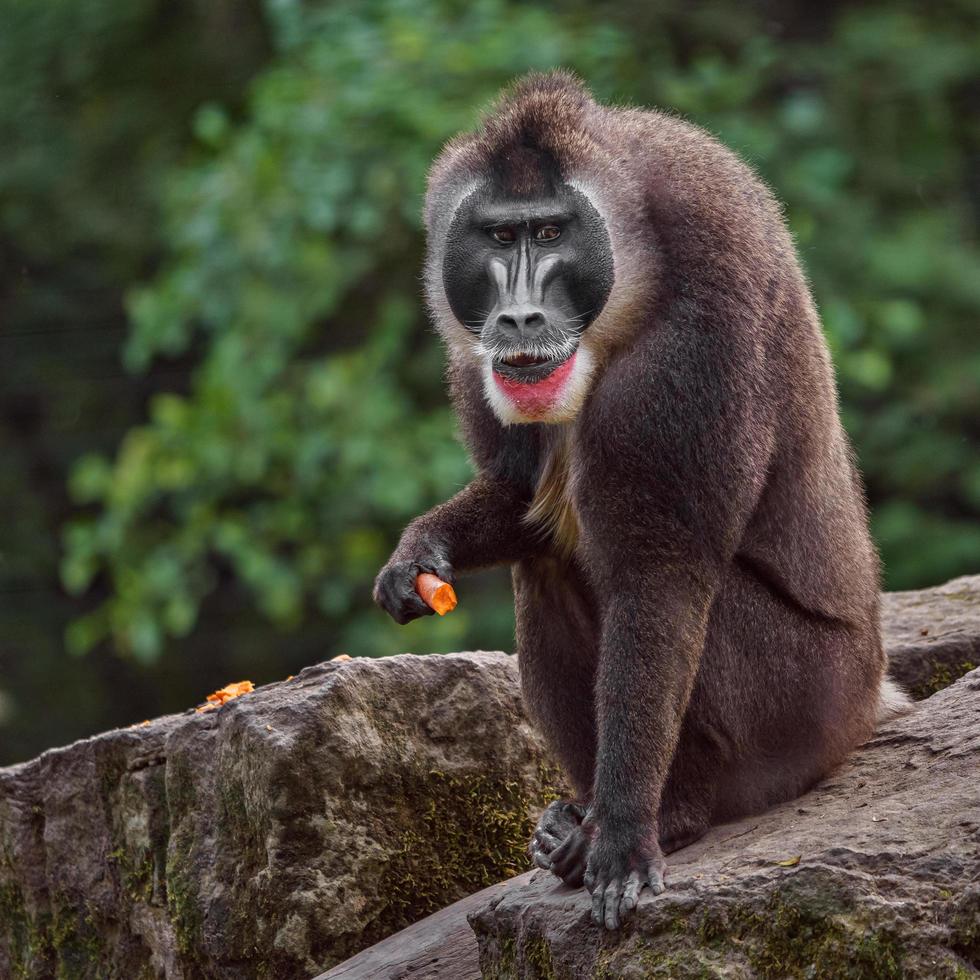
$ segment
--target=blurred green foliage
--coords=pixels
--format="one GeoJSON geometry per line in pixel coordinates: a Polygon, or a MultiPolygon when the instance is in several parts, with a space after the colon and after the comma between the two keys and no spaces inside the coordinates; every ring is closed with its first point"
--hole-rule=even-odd
{"type": "MultiPolygon", "coordinates": [[[[208,6],[88,0],[13,19],[0,76],[0,125],[12,128],[20,154],[0,165],[1,231],[31,263],[54,268],[41,293],[50,300],[87,250],[90,270],[115,303],[125,288],[129,330],[113,342],[142,397],[108,447],[100,437],[70,453],[73,513],[65,527],[60,576],[78,611],[65,635],[74,652],[110,646],[148,664],[207,635],[218,613],[248,624],[251,673],[276,676],[276,645],[365,655],[509,644],[512,625],[505,575],[466,581],[457,613],[399,628],[371,607],[370,583],[405,522],[467,481],[469,470],[441,385],[442,355],[422,309],[420,210],[426,167],[447,137],[471,125],[502,85],[525,70],[563,65],[579,72],[601,99],[664,106],[704,125],[751,161],[783,200],[835,354],[845,419],[865,474],[889,588],[915,587],[980,569],[980,266],[976,232],[980,218],[980,13],[973,0],[826,5],[641,2],[555,4],[512,0],[369,0],[323,3],[268,0],[234,47],[220,28],[210,35],[190,29],[208,6]],[[65,106],[51,71],[62,60],[98,87],[94,101],[85,81],[65,106]],[[138,37],[148,75],[124,67],[119,51],[138,37]],[[161,70],[183,80],[175,97],[159,86],[161,70]],[[29,119],[15,93],[32,92],[29,119]],[[28,54],[27,35],[49,54],[28,54]]],[[[59,314],[84,324],[85,298],[74,293],[59,314]]],[[[29,331],[43,316],[33,308],[21,315],[29,331]]]]}

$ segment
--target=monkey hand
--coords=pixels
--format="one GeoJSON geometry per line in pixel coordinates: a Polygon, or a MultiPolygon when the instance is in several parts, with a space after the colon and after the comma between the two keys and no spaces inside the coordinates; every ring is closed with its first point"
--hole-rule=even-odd
{"type": "Polygon", "coordinates": [[[598,833],[589,854],[584,880],[585,885],[592,895],[592,917],[594,922],[609,929],[618,929],[622,920],[636,907],[642,887],[649,886],[655,895],[665,891],[664,879],[665,863],[661,849],[654,836],[652,843],[646,834],[641,841],[635,831],[619,832],[603,828],[598,833]]]}
{"type": "Polygon", "coordinates": [[[551,871],[568,885],[575,888],[582,886],[590,837],[581,827],[585,814],[585,808],[577,803],[569,801],[554,801],[543,812],[528,847],[528,851],[536,867],[551,871]]]}
{"type": "Polygon", "coordinates": [[[454,572],[449,562],[433,551],[417,555],[411,558],[402,558],[396,552],[379,573],[375,581],[373,595],[374,601],[386,611],[397,622],[403,625],[422,616],[433,615],[435,611],[427,605],[416,591],[416,577],[423,572],[430,572],[447,583],[454,584],[454,572]]]}

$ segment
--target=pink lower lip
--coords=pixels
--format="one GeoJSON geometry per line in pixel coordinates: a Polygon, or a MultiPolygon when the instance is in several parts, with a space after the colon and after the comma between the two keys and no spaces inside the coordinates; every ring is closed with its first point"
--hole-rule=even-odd
{"type": "Polygon", "coordinates": [[[522,414],[531,417],[543,415],[554,406],[571,373],[577,352],[568,358],[546,377],[538,381],[527,382],[505,377],[497,372],[493,372],[494,381],[498,387],[509,399],[522,414]]]}

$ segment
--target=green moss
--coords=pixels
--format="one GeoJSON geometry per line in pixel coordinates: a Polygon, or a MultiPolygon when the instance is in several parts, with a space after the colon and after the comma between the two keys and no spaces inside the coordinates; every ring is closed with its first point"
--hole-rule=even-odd
{"type": "Polygon", "coordinates": [[[57,962],[56,977],[60,980],[76,980],[104,975],[100,970],[104,952],[98,929],[91,915],[83,909],[56,900],[51,929],[51,940],[57,962]]]}
{"type": "Polygon", "coordinates": [[[559,973],[552,959],[550,948],[546,940],[540,937],[529,940],[519,952],[514,939],[510,937],[498,938],[488,936],[488,945],[482,950],[481,961],[481,976],[487,980],[559,980],[564,975],[559,973]]]}
{"type": "Polygon", "coordinates": [[[947,911],[950,933],[950,948],[961,958],[975,968],[980,969],[980,892],[971,891],[964,894],[952,910],[947,911]]]}
{"type": "Polygon", "coordinates": [[[878,980],[898,980],[902,975],[903,951],[896,937],[884,930],[874,931],[848,914],[846,909],[814,892],[788,888],[773,896],[761,910],[736,906],[721,917],[704,916],[697,930],[698,941],[720,951],[734,947],[742,954],[758,975],[766,980],[789,977],[816,980],[874,977],[878,980]]]}
{"type": "Polygon", "coordinates": [[[483,963],[485,957],[481,956],[481,975],[484,980],[510,980],[517,977],[517,953],[515,941],[510,936],[499,940],[495,939],[492,944],[498,948],[486,958],[489,962],[483,963]]]}
{"type": "Polygon", "coordinates": [[[964,661],[957,665],[953,665],[941,662],[934,664],[932,673],[927,681],[913,687],[910,692],[915,700],[922,700],[947,687],[966,674],[975,669],[977,665],[968,661],[964,661]]]}
{"type": "Polygon", "coordinates": [[[118,847],[107,855],[107,860],[117,868],[121,887],[131,901],[149,903],[152,899],[154,871],[154,854],[149,848],[141,848],[132,854],[122,847],[118,847]]]}
{"type": "Polygon", "coordinates": [[[184,955],[193,955],[199,946],[203,925],[203,917],[199,907],[197,891],[190,863],[190,841],[177,842],[177,846],[172,846],[168,854],[166,868],[167,894],[167,906],[170,920],[174,930],[177,949],[184,955]]]}
{"type": "Polygon", "coordinates": [[[391,896],[385,918],[389,929],[413,922],[457,899],[530,868],[526,846],[535,825],[529,813],[556,797],[554,786],[545,784],[536,792],[529,792],[522,780],[504,771],[458,776],[432,770],[404,787],[403,814],[397,824],[411,828],[402,832],[397,849],[384,874],[381,893],[391,896]]]}
{"type": "Polygon", "coordinates": [[[643,969],[643,978],[665,978],[665,980],[716,980],[720,976],[719,972],[710,968],[700,960],[697,952],[693,950],[664,953],[646,949],[635,955],[635,960],[643,969]]]}
{"type": "Polygon", "coordinates": [[[646,980],[716,980],[719,974],[708,969],[701,964],[694,950],[689,949],[675,950],[652,944],[640,939],[616,945],[609,949],[600,951],[590,980],[616,980],[625,976],[642,977],[646,980]]]}
{"type": "Polygon", "coordinates": [[[50,917],[45,914],[33,918],[27,911],[21,890],[13,883],[0,883],[0,940],[10,959],[13,980],[27,980],[34,977],[51,975],[54,967],[50,917]]]}
{"type": "Polygon", "coordinates": [[[548,944],[543,938],[538,937],[529,941],[524,947],[524,958],[525,970],[522,975],[535,980],[557,980],[557,975],[548,944]]]}

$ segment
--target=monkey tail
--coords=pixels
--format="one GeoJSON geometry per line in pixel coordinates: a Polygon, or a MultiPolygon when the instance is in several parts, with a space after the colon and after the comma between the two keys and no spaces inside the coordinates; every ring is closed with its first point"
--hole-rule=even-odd
{"type": "Polygon", "coordinates": [[[909,695],[893,680],[885,675],[880,686],[876,721],[879,725],[908,713],[913,709],[913,703],[909,695]]]}

